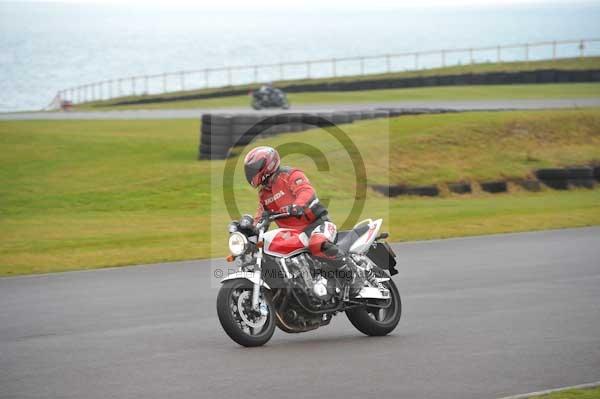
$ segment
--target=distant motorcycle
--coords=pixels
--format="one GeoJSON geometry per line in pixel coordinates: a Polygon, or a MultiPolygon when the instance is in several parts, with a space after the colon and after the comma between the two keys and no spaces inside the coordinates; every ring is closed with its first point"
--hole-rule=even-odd
{"type": "Polygon", "coordinates": [[[264,87],[260,89],[251,92],[252,100],[251,105],[253,109],[258,110],[266,108],[277,108],[288,109],[290,105],[286,95],[282,90],[276,88],[264,87]]]}
{"type": "Polygon", "coordinates": [[[357,224],[352,230],[337,232],[336,245],[347,255],[344,259],[345,270],[351,271],[350,279],[335,266],[311,256],[303,232],[290,229],[280,228],[268,231],[269,224],[276,219],[289,216],[288,213],[269,214],[265,212],[257,225],[253,226],[253,218],[248,215],[230,224],[229,248],[238,270],[224,278],[217,299],[217,314],[224,331],[238,344],[249,347],[262,345],[269,341],[276,327],[287,333],[298,333],[313,330],[328,324],[336,313],[345,312],[351,323],[360,331],[367,335],[376,336],[386,335],[396,328],[401,316],[401,297],[391,277],[395,272],[395,254],[385,240],[387,233],[380,233],[381,219],[375,220],[367,219],[357,224]],[[352,276],[356,273],[362,276],[369,276],[373,284],[365,284],[358,293],[351,294],[352,276]]]}

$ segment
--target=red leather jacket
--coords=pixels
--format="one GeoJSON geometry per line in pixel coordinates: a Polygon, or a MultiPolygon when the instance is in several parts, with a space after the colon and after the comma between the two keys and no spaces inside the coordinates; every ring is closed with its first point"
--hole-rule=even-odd
{"type": "Polygon", "coordinates": [[[280,228],[291,228],[299,230],[305,229],[319,218],[327,215],[327,210],[319,202],[314,189],[305,175],[301,170],[287,167],[280,167],[279,171],[270,178],[269,185],[261,187],[259,191],[259,205],[255,217],[255,221],[260,217],[264,210],[271,212],[280,212],[285,211],[287,207],[294,204],[304,209],[304,215],[298,217],[292,216],[275,220],[277,224],[280,228]]]}

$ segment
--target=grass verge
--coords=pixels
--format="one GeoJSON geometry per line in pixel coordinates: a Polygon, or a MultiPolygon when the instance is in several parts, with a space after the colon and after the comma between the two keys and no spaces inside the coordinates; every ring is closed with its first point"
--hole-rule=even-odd
{"type": "Polygon", "coordinates": [[[600,387],[594,387],[596,388],[578,389],[573,389],[556,392],[537,396],[532,396],[529,398],[536,399],[600,399],[600,387]]]}
{"type": "MultiPolygon", "coordinates": [[[[225,254],[225,225],[229,218],[222,204],[211,202],[211,174],[223,167],[223,161],[196,161],[199,121],[189,120],[162,121],[26,121],[0,122],[0,271],[0,275],[13,275],[209,257],[225,254]],[[208,226],[215,220],[222,224],[212,232],[208,226]]],[[[600,159],[600,111],[591,110],[476,113],[403,117],[389,121],[390,163],[383,162],[381,138],[388,134],[388,120],[363,121],[344,128],[365,159],[369,183],[381,182],[382,175],[389,175],[391,181],[415,184],[434,181],[472,180],[525,175],[534,167],[588,162],[600,159]]],[[[513,188],[511,193],[496,195],[477,193],[464,197],[452,196],[436,199],[407,198],[391,200],[372,192],[368,193],[364,216],[390,214],[385,223],[394,241],[593,225],[600,224],[600,190],[545,191],[530,194],[513,188]]],[[[354,187],[348,185],[349,172],[343,168],[334,168],[328,173],[318,173],[311,159],[291,154],[285,162],[305,169],[322,197],[330,198],[332,218],[339,220],[351,206],[354,187]]],[[[277,146],[291,140],[321,144],[331,163],[343,155],[330,148],[319,130],[270,138],[263,142],[277,146]]],[[[253,211],[257,196],[237,174],[235,184],[240,210],[253,211]]]]}

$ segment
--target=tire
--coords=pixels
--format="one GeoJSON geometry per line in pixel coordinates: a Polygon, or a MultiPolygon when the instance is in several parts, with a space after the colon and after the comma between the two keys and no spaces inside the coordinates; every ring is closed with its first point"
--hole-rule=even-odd
{"type": "Polygon", "coordinates": [[[232,129],[231,125],[226,126],[214,125],[203,125],[201,131],[203,133],[207,133],[213,135],[229,135],[232,129]]]}
{"type": "MultiPolygon", "coordinates": [[[[394,312],[390,317],[382,322],[380,322],[374,319],[367,310],[367,307],[362,307],[346,310],[345,313],[349,320],[355,328],[364,334],[370,336],[383,336],[388,334],[394,330],[400,321],[402,310],[401,300],[400,295],[396,286],[391,277],[390,280],[383,283],[390,291],[393,300],[394,312]]],[[[386,277],[390,276],[384,273],[386,277]]]]}
{"type": "Polygon", "coordinates": [[[494,181],[490,182],[484,182],[480,183],[480,186],[483,191],[490,193],[500,193],[507,192],[507,183],[503,181],[494,181]]]}
{"type": "Polygon", "coordinates": [[[596,183],[594,177],[594,170],[590,167],[573,167],[567,169],[568,177],[568,182],[571,186],[575,187],[594,188],[596,183]]]}
{"type": "Polygon", "coordinates": [[[350,122],[350,118],[347,112],[334,112],[332,118],[332,122],[337,125],[340,124],[345,124],[350,122]]]}
{"type": "Polygon", "coordinates": [[[600,166],[595,166],[593,169],[594,178],[598,181],[600,181],[600,166]]]}
{"type": "Polygon", "coordinates": [[[232,116],[230,115],[206,114],[203,114],[201,119],[203,125],[210,125],[214,127],[217,126],[228,126],[230,125],[232,120],[232,116]]]}
{"type": "Polygon", "coordinates": [[[214,146],[231,146],[232,142],[232,136],[228,135],[212,135],[204,132],[201,136],[201,142],[203,145],[214,146]]]}
{"type": "Polygon", "coordinates": [[[238,114],[240,115],[235,115],[232,119],[232,125],[250,125],[252,126],[258,123],[265,118],[261,115],[251,114],[238,114]]]}
{"type": "Polygon", "coordinates": [[[376,110],[374,114],[374,118],[377,119],[385,118],[389,118],[390,114],[388,111],[384,110],[376,110]]]}
{"type": "Polygon", "coordinates": [[[554,168],[547,169],[540,169],[535,172],[537,178],[541,180],[560,180],[568,178],[568,172],[566,169],[554,168]]]}
{"type": "MultiPolygon", "coordinates": [[[[271,303],[267,295],[263,295],[263,300],[267,306],[268,313],[263,325],[257,334],[251,334],[245,331],[241,326],[244,323],[238,313],[239,320],[234,316],[232,306],[238,307],[235,303],[235,294],[241,292],[238,297],[246,292],[251,296],[253,287],[250,281],[244,279],[228,280],[222,286],[219,291],[217,298],[217,314],[222,327],[228,336],[234,341],[240,345],[247,347],[255,347],[264,345],[270,340],[274,332],[276,325],[275,314],[271,303]]],[[[247,327],[249,332],[251,327],[247,327]]]]}
{"type": "Polygon", "coordinates": [[[214,159],[222,159],[228,156],[231,145],[221,146],[213,144],[209,145],[202,144],[200,147],[200,151],[201,155],[206,155],[214,159]]]}
{"type": "Polygon", "coordinates": [[[371,110],[367,111],[362,111],[361,114],[361,120],[372,119],[374,119],[375,115],[375,112],[371,110]]]}
{"type": "Polygon", "coordinates": [[[250,143],[255,137],[255,136],[247,134],[240,134],[232,137],[233,141],[232,142],[233,146],[244,146],[250,143]]]}
{"type": "Polygon", "coordinates": [[[437,186],[419,186],[417,187],[411,187],[407,188],[406,193],[407,195],[411,195],[426,196],[434,197],[439,195],[439,190],[437,186]]]}

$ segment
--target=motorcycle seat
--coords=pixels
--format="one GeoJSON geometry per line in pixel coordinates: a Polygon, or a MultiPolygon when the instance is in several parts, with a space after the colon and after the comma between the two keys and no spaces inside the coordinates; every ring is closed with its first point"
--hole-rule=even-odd
{"type": "Polygon", "coordinates": [[[365,224],[362,224],[357,227],[351,230],[343,231],[338,231],[335,243],[339,249],[345,253],[348,253],[353,243],[361,236],[369,230],[369,226],[365,224]]]}

